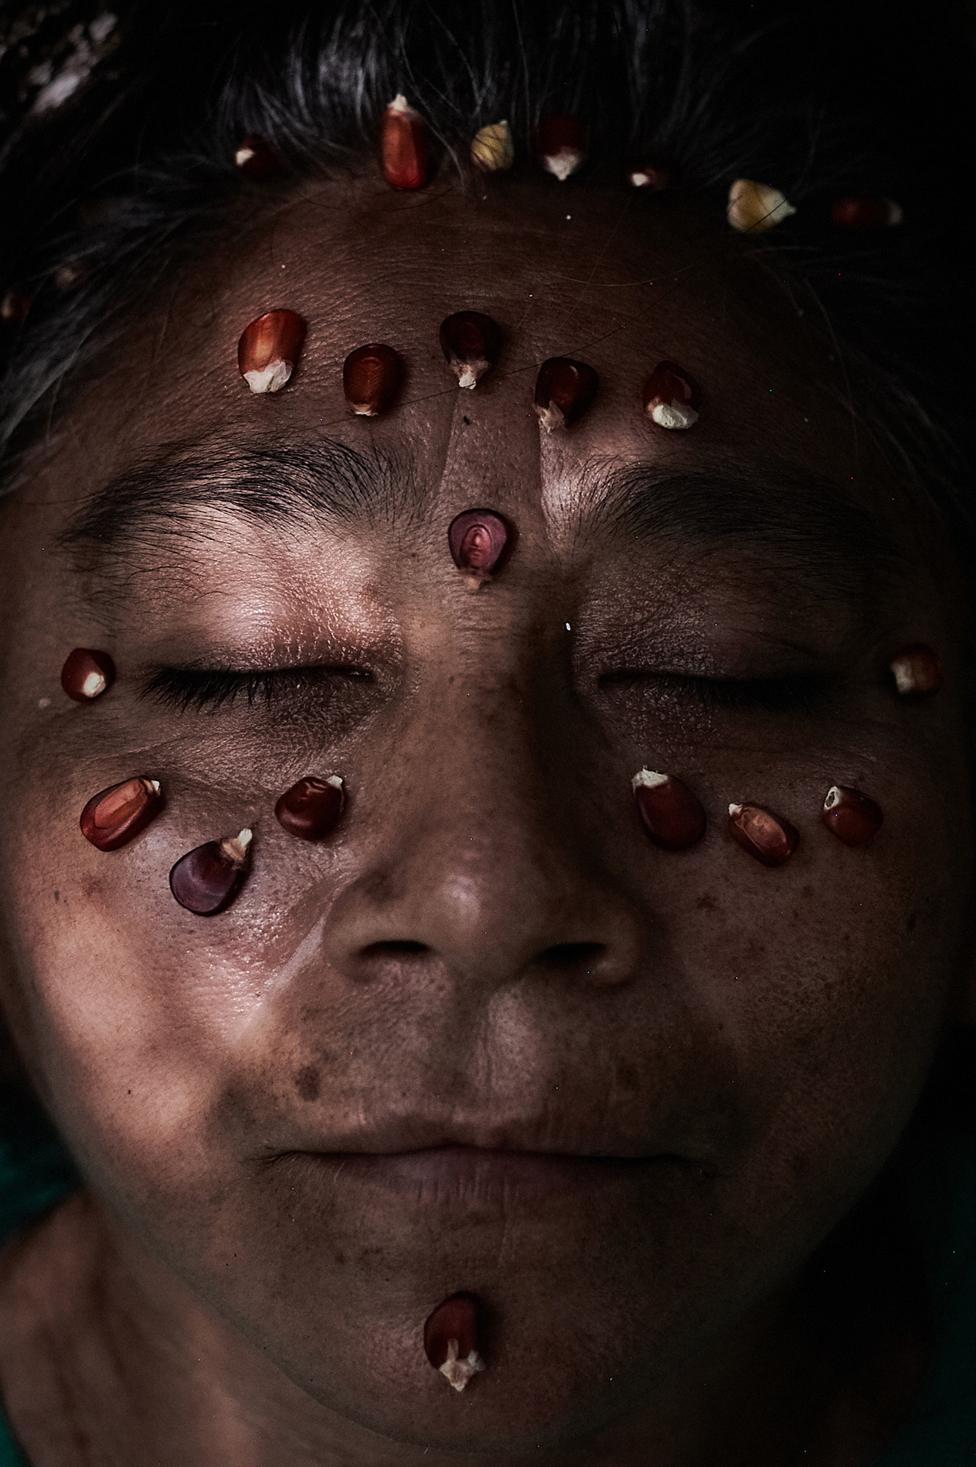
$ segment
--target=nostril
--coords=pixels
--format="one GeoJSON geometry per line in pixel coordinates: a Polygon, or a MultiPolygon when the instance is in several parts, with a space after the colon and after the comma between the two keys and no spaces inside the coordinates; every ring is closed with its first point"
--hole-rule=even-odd
{"type": "Polygon", "coordinates": [[[371,943],[362,949],[362,956],[368,958],[372,957],[383,958],[411,957],[425,953],[429,950],[427,945],[418,941],[406,940],[384,940],[371,943]]]}
{"type": "Polygon", "coordinates": [[[552,945],[539,954],[535,961],[536,966],[549,969],[554,972],[581,971],[589,972],[597,968],[604,956],[606,949],[604,944],[593,942],[573,942],[552,945]]]}

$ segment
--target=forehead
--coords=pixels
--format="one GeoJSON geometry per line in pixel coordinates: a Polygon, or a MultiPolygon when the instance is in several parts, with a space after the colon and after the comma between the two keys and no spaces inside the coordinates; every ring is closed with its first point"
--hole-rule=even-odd
{"type": "MultiPolygon", "coordinates": [[[[813,467],[889,518],[894,486],[843,402],[843,372],[792,301],[732,236],[721,211],[632,188],[491,180],[470,194],[450,185],[416,194],[397,193],[370,176],[317,183],[260,211],[237,214],[217,241],[201,245],[127,329],[101,371],[64,414],[69,427],[56,452],[67,460],[49,479],[65,512],[163,443],[177,440],[207,451],[329,437],[366,452],[377,449],[408,465],[432,508],[482,503],[558,526],[586,463],[644,461],[675,469],[784,462],[813,467]],[[309,325],[300,368],[283,392],[254,396],[238,374],[235,347],[246,323],[275,307],[296,310],[309,325]],[[553,354],[586,359],[600,374],[600,396],[585,420],[567,434],[543,435],[530,405],[538,364],[553,354]],[[387,341],[405,357],[409,375],[398,407],[378,420],[354,419],[341,396],[341,365],[349,350],[368,341],[387,341]],[[444,315],[465,308],[485,310],[501,324],[506,341],[498,368],[472,392],[460,391],[439,350],[438,327],[444,315]],[[699,422],[688,432],[661,430],[644,417],[640,394],[642,382],[661,358],[675,358],[699,381],[706,402],[699,422]]],[[[797,493],[784,476],[783,497],[797,493]]]]}
{"type": "MultiPolygon", "coordinates": [[[[437,344],[441,317],[457,308],[490,308],[507,333],[506,353],[492,382],[463,397],[466,407],[531,391],[534,365],[548,355],[585,355],[601,373],[603,407],[633,406],[635,375],[667,355],[697,371],[714,409],[695,431],[698,439],[721,421],[723,436],[789,429],[799,431],[828,369],[826,348],[813,360],[801,350],[802,321],[787,316],[754,267],[735,265],[723,218],[644,196],[641,190],[512,184],[478,199],[446,186],[437,193],[398,193],[368,179],[342,179],[316,185],[251,219],[239,216],[161,291],[138,323],[133,323],[104,379],[89,397],[93,420],[124,423],[125,444],[149,440],[177,414],[181,428],[196,434],[213,426],[216,417],[245,431],[273,411],[283,424],[327,417],[330,429],[350,426],[336,370],[349,350],[367,340],[389,340],[410,362],[409,412],[398,415],[398,429],[405,433],[452,410],[458,399],[437,344]],[[236,343],[244,324],[267,309],[296,309],[310,324],[300,375],[274,400],[254,401],[236,371],[236,343]],[[771,326],[754,318],[759,304],[780,318],[771,326]],[[157,415],[130,412],[133,401],[153,404],[157,415]]],[[[663,448],[666,434],[646,435],[663,448]]]]}

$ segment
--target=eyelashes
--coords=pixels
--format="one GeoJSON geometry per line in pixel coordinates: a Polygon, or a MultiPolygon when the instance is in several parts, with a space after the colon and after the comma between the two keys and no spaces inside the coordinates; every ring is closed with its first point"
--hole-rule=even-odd
{"type": "Polygon", "coordinates": [[[641,691],[662,693],[677,700],[692,701],[705,708],[741,711],[816,713],[827,691],[826,678],[809,676],[785,676],[776,678],[734,679],[711,678],[624,669],[600,677],[600,686],[636,687],[641,691]]]}
{"type": "Polygon", "coordinates": [[[213,710],[243,701],[250,707],[260,704],[267,707],[309,691],[334,689],[338,680],[370,681],[370,674],[355,667],[311,667],[239,671],[223,669],[159,668],[144,685],[139,695],[182,713],[192,710],[213,710]]]}
{"type": "MultiPolygon", "coordinates": [[[[371,682],[371,673],[356,667],[311,667],[245,671],[164,667],[157,670],[144,685],[139,695],[184,714],[192,710],[214,710],[239,703],[268,707],[310,691],[334,691],[338,682],[371,682]]],[[[599,680],[601,690],[609,687],[634,688],[640,693],[662,693],[674,699],[695,702],[705,708],[738,711],[815,712],[825,693],[825,679],[808,676],[767,679],[721,679],[624,669],[603,675],[599,680]]]]}

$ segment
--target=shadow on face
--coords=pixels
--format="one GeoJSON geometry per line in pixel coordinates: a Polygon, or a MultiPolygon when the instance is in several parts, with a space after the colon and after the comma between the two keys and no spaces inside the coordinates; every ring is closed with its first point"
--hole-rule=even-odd
{"type": "Polygon", "coordinates": [[[704,221],[587,188],[565,199],[535,185],[482,204],[451,193],[405,202],[358,180],[296,201],[199,262],[75,403],[29,494],[4,506],[3,897],[7,1017],[37,1085],[125,1248],[139,1251],[147,1291],[218,1320],[323,1408],[400,1439],[513,1452],[582,1435],[624,1411],[661,1410],[681,1374],[721,1376],[732,1337],[744,1359],[762,1346],[803,1263],[876,1178],[917,1104],[960,972],[971,861],[954,821],[968,784],[946,547],[914,541],[886,466],[855,440],[831,393],[829,353],[751,267],[709,241],[704,221]],[[417,1330],[440,1298],[472,1288],[490,1311],[490,1367],[456,1403],[423,1357],[417,1330]],[[281,394],[251,395],[234,366],[236,342],[247,321],[277,306],[299,311],[309,324],[300,367],[281,394]],[[247,880],[220,915],[201,919],[173,901],[166,874],[182,854],[251,829],[247,880]],[[139,775],[160,781],[166,806],[124,849],[100,852],[81,838],[76,817],[92,793],[139,775]],[[339,367],[352,348],[389,342],[408,363],[402,399],[374,421],[345,409],[339,367]],[[600,377],[595,404],[572,429],[546,434],[531,407],[539,362],[554,355],[586,360],[600,377]],[[664,849],[642,821],[631,780],[640,769],[672,775],[705,811],[705,834],[684,850],[664,849]],[[362,1154],[452,1143],[612,1159],[545,1172],[490,1160],[461,1170],[364,1164],[362,1154]],[[504,332],[500,360],[472,392],[457,388],[437,343],[438,323],[459,308],[488,312],[504,332]],[[501,571],[473,591],[449,553],[448,525],[471,507],[490,507],[517,532],[501,571]],[[644,414],[640,387],[660,359],[676,359],[703,387],[701,419],[688,431],[663,430],[644,414]],[[274,819],[275,801],[298,780],[342,777],[343,815],[325,840],[299,840],[274,819]],[[728,805],[760,805],[800,833],[788,862],[770,867],[729,835],[728,805]],[[869,845],[847,846],[820,819],[832,785],[862,790],[882,807],[885,823],[869,845]],[[109,649],[119,680],[87,708],[62,697],[56,679],[71,647],[109,649]],[[940,649],[947,685],[932,699],[899,699],[889,669],[899,648],[921,642],[940,649]]]}

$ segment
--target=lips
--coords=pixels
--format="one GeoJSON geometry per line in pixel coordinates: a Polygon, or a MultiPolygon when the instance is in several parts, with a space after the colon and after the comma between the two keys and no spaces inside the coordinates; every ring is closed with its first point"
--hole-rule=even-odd
{"type": "Polygon", "coordinates": [[[472,1117],[393,1114],[331,1136],[308,1137],[291,1144],[295,1149],[326,1154],[390,1155],[457,1147],[493,1152],[526,1153],[581,1159],[637,1160],[678,1151],[664,1136],[608,1136],[581,1129],[555,1130],[553,1117],[514,1117],[510,1121],[472,1117]]]}
{"type": "Polygon", "coordinates": [[[629,1185],[684,1165],[682,1158],[666,1155],[636,1159],[584,1157],[449,1145],[393,1154],[359,1153],[291,1153],[292,1159],[323,1169],[339,1188],[366,1187],[425,1202],[501,1201],[558,1199],[564,1205],[567,1197],[603,1194],[620,1185],[629,1185]]]}

